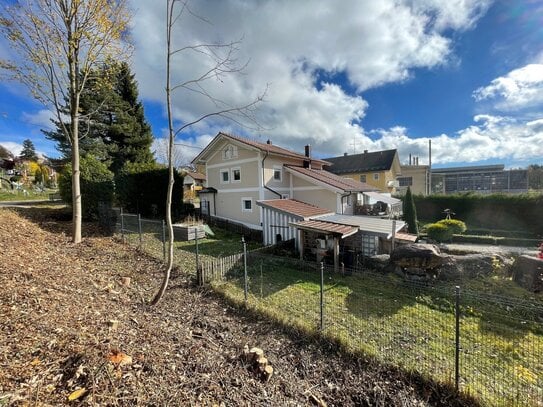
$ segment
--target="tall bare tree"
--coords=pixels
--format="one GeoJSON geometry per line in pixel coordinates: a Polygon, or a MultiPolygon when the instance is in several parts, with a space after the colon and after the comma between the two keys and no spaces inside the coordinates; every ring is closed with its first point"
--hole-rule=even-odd
{"type": "MultiPolygon", "coordinates": [[[[161,163],[168,163],[169,158],[169,137],[167,138],[160,138],[155,140],[154,147],[155,147],[153,152],[156,160],[161,163]]],[[[188,164],[186,155],[182,147],[176,144],[172,153],[172,164],[174,168],[178,168],[184,165],[188,164]]]]}
{"type": "Polygon", "coordinates": [[[166,66],[166,98],[169,134],[168,141],[168,158],[169,180],[166,203],[166,220],[168,232],[168,249],[167,262],[161,286],[152,301],[151,306],[157,304],[163,296],[167,287],[173,265],[173,231],[171,213],[172,194],[174,182],[174,156],[176,136],[192,126],[207,119],[214,117],[220,117],[244,126],[248,125],[258,127],[254,114],[257,106],[264,98],[266,91],[247,103],[240,105],[232,105],[214,96],[205,85],[209,81],[216,80],[221,82],[229,75],[239,73],[244,69],[246,65],[238,65],[236,55],[241,41],[236,41],[224,43],[202,43],[176,48],[173,43],[173,31],[175,24],[179,22],[183,16],[199,19],[202,23],[209,24],[207,20],[190,9],[189,0],[166,0],[166,45],[167,49],[166,66]],[[212,102],[214,109],[192,120],[176,125],[174,121],[172,110],[172,93],[181,90],[202,96],[212,102]],[[201,74],[175,84],[171,83],[172,58],[185,53],[196,53],[207,60],[202,65],[201,74]]]}
{"type": "Polygon", "coordinates": [[[79,154],[79,140],[83,135],[79,134],[80,109],[79,108],[80,98],[92,71],[109,58],[124,58],[130,49],[125,38],[128,24],[131,14],[126,4],[127,0],[22,0],[0,9],[0,26],[15,52],[16,60],[0,62],[0,67],[12,78],[26,85],[34,96],[56,114],[57,121],[62,124],[62,132],[71,145],[72,153],[72,171],[73,243],[81,242],[81,223],[82,217],[81,204],[79,154]],[[69,108],[69,118],[67,125],[64,115],[66,102],[69,108]]]}

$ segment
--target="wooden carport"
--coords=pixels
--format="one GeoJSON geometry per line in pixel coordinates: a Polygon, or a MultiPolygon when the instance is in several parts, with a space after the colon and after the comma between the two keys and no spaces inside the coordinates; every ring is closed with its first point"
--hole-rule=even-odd
{"type": "Polygon", "coordinates": [[[304,243],[305,239],[303,234],[306,232],[315,232],[326,236],[325,241],[328,242],[330,238],[333,239],[333,247],[334,269],[337,273],[339,270],[339,241],[358,232],[359,228],[356,226],[332,223],[330,222],[325,222],[317,220],[308,220],[290,224],[298,229],[300,234],[299,239],[299,244],[300,258],[303,259],[305,247],[304,243]]]}

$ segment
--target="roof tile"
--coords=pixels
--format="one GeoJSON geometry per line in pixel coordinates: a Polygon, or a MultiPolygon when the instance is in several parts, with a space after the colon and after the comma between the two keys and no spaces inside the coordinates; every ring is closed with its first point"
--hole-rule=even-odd
{"type": "Polygon", "coordinates": [[[315,206],[304,202],[292,199],[276,199],[270,200],[257,201],[257,205],[264,206],[274,209],[290,214],[301,217],[305,219],[310,217],[324,215],[333,213],[333,211],[315,206]]]}
{"type": "Polygon", "coordinates": [[[286,167],[293,171],[307,176],[316,180],[347,192],[359,192],[378,191],[378,189],[365,183],[353,180],[348,178],[344,178],[325,170],[320,170],[286,165],[286,167]]]}

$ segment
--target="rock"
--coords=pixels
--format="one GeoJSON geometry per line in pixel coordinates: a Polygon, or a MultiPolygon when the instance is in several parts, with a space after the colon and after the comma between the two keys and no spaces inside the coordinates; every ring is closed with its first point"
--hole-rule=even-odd
{"type": "Polygon", "coordinates": [[[117,330],[119,325],[119,321],[117,320],[109,320],[108,323],[109,328],[114,331],[116,331],[117,330]]]}
{"type": "Polygon", "coordinates": [[[439,275],[440,279],[449,280],[454,280],[462,278],[474,278],[492,275],[500,270],[507,274],[510,262],[501,255],[491,254],[469,254],[465,255],[448,255],[439,269],[439,275]]]}
{"type": "Polygon", "coordinates": [[[428,244],[409,244],[398,246],[393,252],[390,257],[390,262],[403,268],[410,267],[425,269],[434,269],[440,266],[443,262],[445,257],[436,245],[428,244]]]}
{"type": "Polygon", "coordinates": [[[379,272],[385,272],[389,271],[390,260],[390,256],[387,254],[382,254],[380,255],[376,255],[365,258],[365,263],[364,265],[368,268],[375,270],[379,272]]]}
{"type": "Polygon", "coordinates": [[[517,258],[511,268],[513,280],[522,287],[533,292],[539,292],[543,290],[543,259],[538,258],[525,255],[522,255],[517,258]]]}
{"type": "Polygon", "coordinates": [[[122,277],[121,280],[121,285],[127,287],[129,287],[131,282],[131,278],[129,277],[122,277]]]}

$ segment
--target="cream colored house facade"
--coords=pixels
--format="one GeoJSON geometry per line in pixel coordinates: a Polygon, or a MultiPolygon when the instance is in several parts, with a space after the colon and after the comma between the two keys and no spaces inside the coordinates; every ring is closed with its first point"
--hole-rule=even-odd
{"type": "Polygon", "coordinates": [[[294,199],[327,209],[333,213],[352,214],[357,196],[360,192],[376,190],[366,184],[348,180],[323,170],[323,166],[328,163],[322,160],[311,158],[309,145],[303,155],[269,143],[262,143],[220,132],[193,161],[193,165],[204,166],[208,186],[200,192],[200,202],[203,212],[212,216],[240,223],[250,228],[262,230],[262,208],[256,205],[257,201],[276,199],[294,199]]]}
{"type": "Polygon", "coordinates": [[[401,176],[397,177],[398,185],[398,193],[403,194],[406,192],[408,187],[410,187],[412,193],[419,195],[430,195],[430,167],[427,165],[401,165],[401,176]]]}

